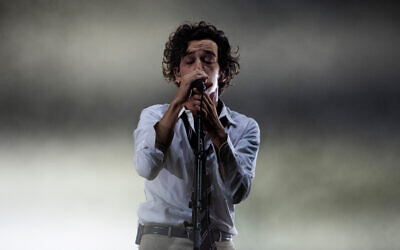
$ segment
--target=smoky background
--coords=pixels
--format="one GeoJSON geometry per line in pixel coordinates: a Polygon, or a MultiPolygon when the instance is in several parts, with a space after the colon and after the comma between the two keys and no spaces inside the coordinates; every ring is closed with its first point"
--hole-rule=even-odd
{"type": "Polygon", "coordinates": [[[236,207],[236,223],[239,233],[234,239],[237,249],[400,249],[400,220],[399,117],[400,42],[398,8],[394,1],[345,1],[118,1],[1,0],[0,7],[0,241],[3,249],[136,249],[134,242],[137,224],[136,208],[145,200],[143,181],[133,169],[133,131],[136,127],[141,110],[149,105],[170,102],[176,90],[175,85],[164,80],[161,71],[162,53],[169,34],[184,22],[208,21],[225,31],[233,48],[239,47],[241,72],[233,81],[234,85],[225,91],[222,98],[229,107],[256,119],[260,126],[262,136],[255,177],[249,198],[236,207]]]}

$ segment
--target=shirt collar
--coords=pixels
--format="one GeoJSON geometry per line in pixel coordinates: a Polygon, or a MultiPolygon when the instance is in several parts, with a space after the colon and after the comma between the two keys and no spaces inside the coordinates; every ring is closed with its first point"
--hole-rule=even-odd
{"type": "Polygon", "coordinates": [[[229,124],[231,124],[235,126],[237,125],[235,121],[232,118],[230,114],[230,111],[223,102],[223,101],[219,99],[218,104],[218,105],[222,105],[222,107],[221,111],[219,115],[219,118],[220,120],[224,118],[225,117],[229,124]]]}
{"type": "Polygon", "coordinates": [[[184,106],[180,111],[178,115],[179,119],[182,115],[184,111],[185,113],[186,108],[184,106]]]}

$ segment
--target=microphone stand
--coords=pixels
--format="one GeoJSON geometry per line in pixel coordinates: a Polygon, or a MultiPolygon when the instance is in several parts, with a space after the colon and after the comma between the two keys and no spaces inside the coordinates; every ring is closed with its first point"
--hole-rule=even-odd
{"type": "Polygon", "coordinates": [[[204,94],[204,88],[201,95],[200,109],[195,118],[195,130],[197,138],[197,148],[195,153],[196,159],[196,163],[194,171],[194,175],[192,199],[191,203],[189,205],[192,209],[193,237],[193,250],[212,250],[216,249],[214,240],[211,231],[210,226],[209,203],[211,191],[210,184],[207,179],[203,179],[207,174],[205,163],[204,136],[203,127],[203,118],[202,109],[204,94]]]}

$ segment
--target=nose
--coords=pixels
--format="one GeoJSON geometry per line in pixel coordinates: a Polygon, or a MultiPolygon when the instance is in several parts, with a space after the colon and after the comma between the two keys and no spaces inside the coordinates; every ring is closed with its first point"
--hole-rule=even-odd
{"type": "Polygon", "coordinates": [[[203,64],[199,58],[197,58],[195,62],[195,68],[201,70],[205,71],[204,70],[204,68],[203,64]]]}

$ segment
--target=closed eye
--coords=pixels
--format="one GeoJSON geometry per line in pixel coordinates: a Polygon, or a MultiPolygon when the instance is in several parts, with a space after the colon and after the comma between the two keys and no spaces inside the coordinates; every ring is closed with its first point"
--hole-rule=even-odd
{"type": "Polygon", "coordinates": [[[214,57],[212,57],[206,56],[208,57],[204,57],[203,60],[205,63],[210,64],[217,62],[216,61],[214,57]]]}
{"type": "Polygon", "coordinates": [[[207,50],[203,56],[203,60],[207,63],[212,64],[210,63],[215,63],[217,60],[217,56],[213,53],[215,52],[209,51],[207,50]]]}
{"type": "Polygon", "coordinates": [[[188,64],[189,65],[194,63],[194,60],[185,60],[185,64],[188,64]]]}

